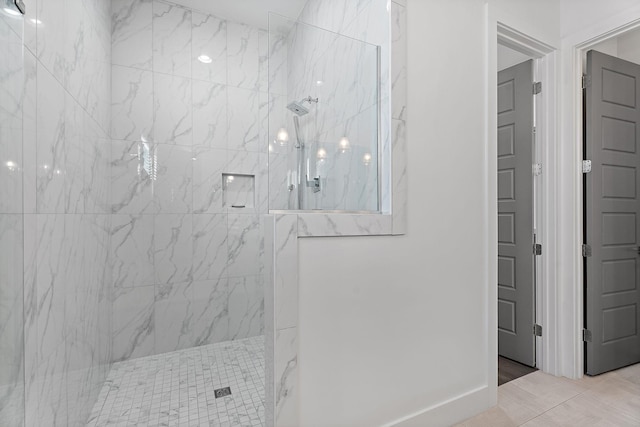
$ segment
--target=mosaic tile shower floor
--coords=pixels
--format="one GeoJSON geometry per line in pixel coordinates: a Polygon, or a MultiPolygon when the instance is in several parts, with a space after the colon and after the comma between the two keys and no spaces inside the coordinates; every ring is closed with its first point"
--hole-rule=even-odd
{"type": "Polygon", "coordinates": [[[173,426],[260,427],[264,425],[264,338],[260,336],[241,340],[231,341],[115,363],[101,391],[87,426],[92,427],[115,426],[173,426]],[[215,399],[214,391],[229,386],[233,394],[215,399]]]}

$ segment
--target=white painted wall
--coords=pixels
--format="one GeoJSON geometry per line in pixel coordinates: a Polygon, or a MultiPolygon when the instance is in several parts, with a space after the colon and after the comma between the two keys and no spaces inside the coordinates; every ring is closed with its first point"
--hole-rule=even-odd
{"type": "Polygon", "coordinates": [[[608,23],[605,18],[628,15],[628,10],[638,7],[638,0],[633,0],[561,0],[562,32],[562,37],[566,37],[583,31],[588,28],[597,27],[606,28],[608,23]]]}
{"type": "MultiPolygon", "coordinates": [[[[447,425],[463,419],[496,403],[495,361],[497,357],[495,300],[496,257],[495,173],[485,165],[495,149],[485,143],[488,75],[485,66],[489,53],[485,41],[488,32],[485,1],[408,0],[408,77],[409,81],[408,126],[409,231],[402,237],[321,238],[299,240],[300,306],[300,423],[303,427],[401,425],[447,425]]],[[[506,24],[552,45],[560,43],[559,1],[490,0],[491,13],[506,24]]]]}

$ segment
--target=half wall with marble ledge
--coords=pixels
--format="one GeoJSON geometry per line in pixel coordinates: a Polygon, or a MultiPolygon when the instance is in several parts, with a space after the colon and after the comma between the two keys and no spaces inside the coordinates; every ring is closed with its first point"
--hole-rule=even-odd
{"type": "Polygon", "coordinates": [[[299,238],[402,235],[406,232],[407,183],[406,178],[406,15],[404,2],[366,2],[309,0],[295,22],[271,13],[269,23],[269,214],[263,216],[265,270],[266,426],[286,427],[300,425],[299,367],[306,362],[299,358],[298,272],[299,258],[299,238]]]}

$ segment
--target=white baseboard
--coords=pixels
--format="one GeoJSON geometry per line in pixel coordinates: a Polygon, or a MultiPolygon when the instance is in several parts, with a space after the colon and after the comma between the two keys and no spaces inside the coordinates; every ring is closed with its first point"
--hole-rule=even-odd
{"type": "Polygon", "coordinates": [[[450,426],[460,422],[486,410],[495,404],[495,399],[491,399],[489,386],[483,386],[435,405],[429,407],[387,424],[381,427],[438,427],[450,426]]]}

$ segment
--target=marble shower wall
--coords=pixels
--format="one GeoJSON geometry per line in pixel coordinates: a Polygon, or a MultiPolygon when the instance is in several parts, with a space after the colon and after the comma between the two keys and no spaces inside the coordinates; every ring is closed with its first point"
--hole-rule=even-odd
{"type": "Polygon", "coordinates": [[[298,352],[298,256],[298,238],[391,235],[400,235],[406,233],[406,206],[407,202],[405,121],[407,92],[406,81],[406,19],[405,0],[393,0],[388,11],[379,7],[387,2],[310,0],[302,16],[316,24],[338,31],[345,31],[349,24],[348,18],[367,3],[375,8],[376,20],[362,21],[361,34],[366,34],[368,39],[381,46],[382,57],[383,93],[381,109],[382,147],[382,214],[318,213],[276,213],[264,217],[265,243],[265,253],[274,262],[265,269],[266,280],[266,319],[267,327],[265,336],[266,362],[266,427],[287,427],[300,425],[299,414],[298,367],[300,363],[298,352]],[[378,21],[384,15],[385,23],[378,21]],[[393,200],[393,212],[389,211],[393,200]]]}
{"type": "MultiPolygon", "coordinates": [[[[291,101],[310,96],[319,98],[319,102],[310,106],[310,113],[300,117],[301,133],[306,145],[311,176],[321,176],[321,192],[315,193],[305,188],[303,209],[348,210],[378,211],[378,182],[388,186],[388,175],[378,177],[378,88],[380,92],[382,117],[387,117],[389,109],[389,39],[389,17],[385,2],[369,0],[359,1],[339,1],[309,0],[297,20],[310,25],[294,24],[284,38],[288,57],[284,66],[278,66],[280,61],[270,59],[280,76],[274,80],[286,82],[285,94],[291,101]],[[378,45],[381,51],[380,87],[378,83],[378,45]],[[340,144],[345,136],[349,142],[348,150],[343,149],[340,144]]],[[[291,144],[281,147],[275,143],[270,156],[271,171],[270,180],[271,190],[270,201],[272,209],[289,209],[297,207],[296,194],[287,192],[287,185],[291,179],[291,171],[295,171],[296,151],[291,144]]],[[[271,132],[275,133],[279,127],[289,128],[295,136],[291,112],[282,116],[270,117],[271,132]]],[[[380,122],[383,150],[389,150],[389,127],[387,121],[380,122]]],[[[272,51],[280,42],[273,38],[271,44],[272,51]]],[[[380,210],[385,211],[385,201],[381,201],[380,210]]]]}
{"type": "MultiPolygon", "coordinates": [[[[12,114],[18,126],[2,126],[2,170],[0,174],[0,247],[3,266],[0,270],[2,318],[1,361],[9,360],[16,377],[24,366],[25,426],[84,426],[110,367],[111,353],[111,303],[109,261],[110,216],[108,207],[110,146],[108,134],[110,117],[110,4],[99,0],[67,0],[60,2],[28,1],[26,16],[10,22],[2,17],[0,27],[9,22],[16,30],[17,44],[2,42],[0,67],[2,115],[8,112],[6,102],[14,102],[12,114]],[[5,334],[10,328],[24,330],[24,356],[7,356],[5,334]],[[20,71],[12,75],[15,81],[5,81],[5,59],[20,52],[20,71]],[[5,322],[4,309],[9,302],[19,316],[20,322],[5,322]],[[7,295],[5,283],[20,284],[11,295],[7,295]],[[5,145],[7,132],[13,133],[5,145]]],[[[6,422],[2,413],[0,424],[14,426],[22,423],[6,422]]],[[[0,37],[5,38],[7,30],[2,26],[0,37]]]]}
{"type": "Polygon", "coordinates": [[[0,13],[0,83],[0,362],[0,425],[15,426],[24,426],[24,377],[23,314],[23,236],[22,191],[23,172],[22,163],[22,98],[24,83],[24,66],[22,48],[22,21],[0,13]]]}
{"type": "Polygon", "coordinates": [[[113,360],[117,361],[217,342],[262,334],[264,297],[259,258],[262,248],[259,215],[267,212],[267,180],[266,127],[269,105],[266,74],[267,32],[163,1],[139,0],[112,0],[112,96],[110,210],[112,214],[111,240],[114,298],[113,360]],[[240,203],[226,191],[244,179],[223,178],[223,174],[252,176],[247,188],[240,188],[238,195],[253,191],[254,196],[240,203]],[[244,208],[231,207],[243,203],[244,208]]]}

